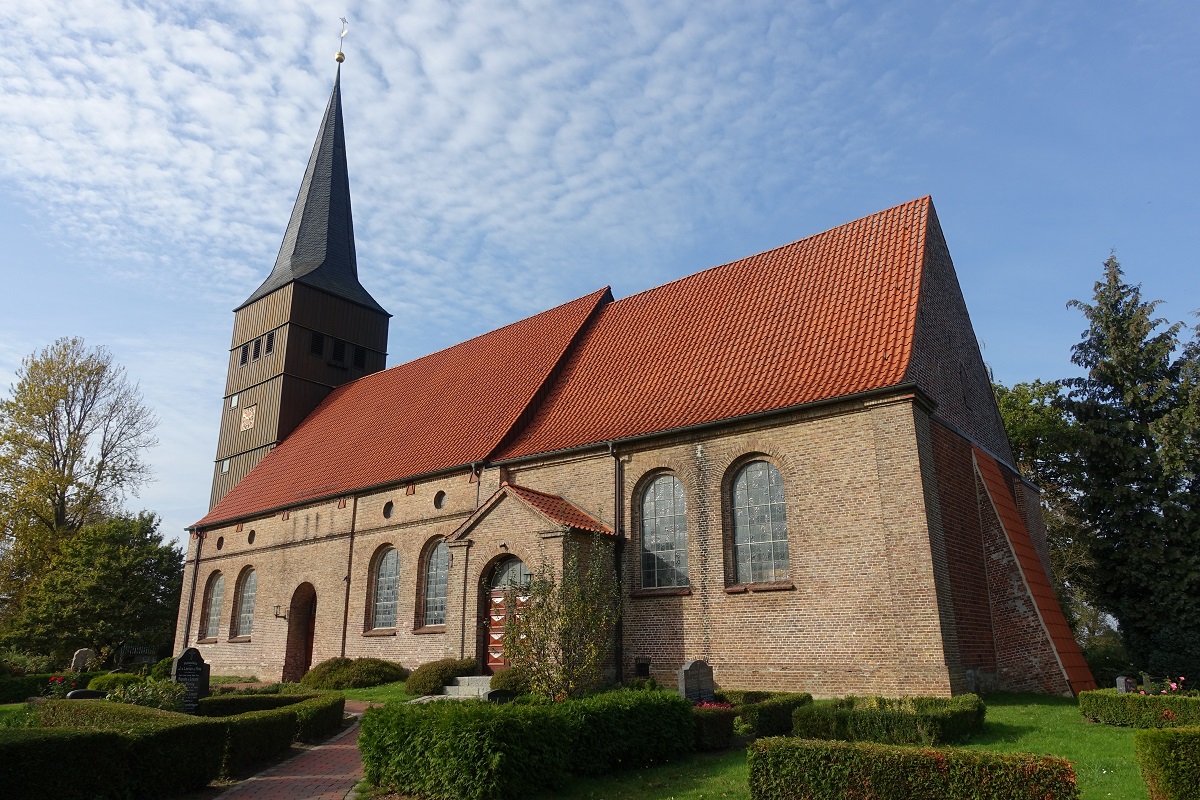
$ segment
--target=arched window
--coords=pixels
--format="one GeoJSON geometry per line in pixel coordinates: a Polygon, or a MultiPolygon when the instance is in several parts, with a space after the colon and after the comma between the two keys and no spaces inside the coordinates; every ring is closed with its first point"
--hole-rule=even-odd
{"type": "Polygon", "coordinates": [[[423,622],[425,626],[445,625],[449,561],[449,548],[443,540],[430,550],[426,564],[424,586],[424,615],[423,622]]]}
{"type": "Polygon", "coordinates": [[[781,474],[773,464],[761,460],[748,463],[737,473],[732,488],[733,536],[735,579],[737,583],[782,580],[788,577],[788,538],[785,501],[781,474]]]}
{"type": "Polygon", "coordinates": [[[251,568],[246,568],[239,578],[236,596],[236,606],[234,614],[232,637],[250,637],[252,632],[257,580],[257,573],[251,568]]]}
{"type": "Polygon", "coordinates": [[[374,579],[372,628],[394,628],[396,623],[398,584],[398,554],[394,547],[387,547],[377,558],[374,579]]]}
{"type": "Polygon", "coordinates": [[[689,585],[688,570],[686,516],[686,498],[682,483],[672,475],[661,475],[653,480],[643,491],[641,509],[642,588],[680,587],[689,585]]]}
{"type": "Polygon", "coordinates": [[[511,557],[502,562],[496,567],[489,584],[489,588],[496,589],[512,587],[528,586],[532,578],[532,574],[523,562],[519,558],[511,557]]]}
{"type": "Polygon", "coordinates": [[[221,606],[223,601],[224,581],[223,574],[218,571],[209,576],[204,595],[201,618],[201,627],[198,638],[203,639],[216,638],[218,635],[221,606]]]}

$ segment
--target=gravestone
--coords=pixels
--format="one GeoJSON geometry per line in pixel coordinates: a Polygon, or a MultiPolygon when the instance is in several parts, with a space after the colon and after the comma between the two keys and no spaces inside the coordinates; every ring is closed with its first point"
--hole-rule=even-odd
{"type": "Polygon", "coordinates": [[[1116,678],[1116,687],[1119,694],[1134,693],[1137,689],[1137,682],[1134,678],[1125,676],[1120,676],[1116,678]]]}
{"type": "Polygon", "coordinates": [[[72,672],[82,672],[86,670],[88,664],[96,658],[96,652],[88,648],[81,648],[74,653],[69,670],[72,672]]]}
{"type": "Polygon", "coordinates": [[[209,695],[210,665],[206,663],[197,649],[188,647],[183,653],[173,659],[171,676],[172,680],[183,685],[186,691],[183,700],[183,709],[185,713],[196,714],[199,708],[198,704],[200,699],[209,695]]]}
{"type": "Polygon", "coordinates": [[[681,696],[695,703],[704,702],[713,702],[715,689],[713,677],[713,669],[704,659],[687,662],[678,672],[678,688],[681,696]]]}

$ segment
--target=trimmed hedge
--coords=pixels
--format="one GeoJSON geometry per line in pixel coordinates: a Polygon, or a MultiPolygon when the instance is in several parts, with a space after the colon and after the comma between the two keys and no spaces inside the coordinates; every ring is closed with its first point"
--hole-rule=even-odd
{"type": "Polygon", "coordinates": [[[706,706],[697,706],[693,708],[694,726],[694,746],[697,751],[705,752],[726,749],[731,742],[734,730],[735,709],[706,706]]]}
{"type": "Polygon", "coordinates": [[[722,689],[714,692],[714,698],[716,702],[727,702],[736,707],[764,701],[772,697],[774,693],[768,691],[752,690],[734,690],[722,689]]]}
{"type": "Polygon", "coordinates": [[[344,695],[337,693],[321,693],[288,707],[296,716],[296,725],[295,738],[304,742],[312,742],[321,741],[339,730],[343,723],[345,699],[344,695]]]}
{"type": "Polygon", "coordinates": [[[79,673],[54,673],[27,675],[19,677],[8,677],[0,678],[0,704],[6,704],[23,702],[30,697],[38,697],[43,696],[51,678],[59,676],[65,677],[77,684],[75,688],[81,689],[86,688],[92,679],[106,673],[94,672],[83,672],[79,673]]]}
{"type": "Polygon", "coordinates": [[[129,781],[128,738],[114,732],[34,728],[28,729],[0,730],[0,786],[5,797],[33,800],[60,800],[64,798],[110,798],[124,794],[119,789],[129,781]]]}
{"type": "Polygon", "coordinates": [[[314,667],[301,678],[300,683],[307,688],[330,690],[371,687],[405,680],[410,672],[398,663],[375,658],[365,658],[353,659],[338,657],[323,662],[314,667]]]}
{"type": "Polygon", "coordinates": [[[132,770],[124,791],[135,797],[158,798],[202,788],[221,773],[227,727],[223,721],[192,717],[188,715],[99,700],[55,700],[44,703],[40,708],[42,725],[48,728],[71,728],[117,732],[128,738],[127,756],[136,769],[132,770]]]}
{"type": "Polygon", "coordinates": [[[793,735],[801,738],[875,742],[885,744],[913,744],[932,745],[960,742],[983,730],[986,708],[981,699],[972,693],[952,698],[917,697],[900,699],[848,697],[828,703],[813,704],[796,709],[793,715],[793,735]]]}
{"type": "Polygon", "coordinates": [[[476,668],[475,659],[454,659],[450,658],[427,663],[412,671],[407,680],[405,689],[408,694],[419,696],[438,694],[445,685],[455,678],[472,674],[476,668]]]}
{"type": "Polygon", "coordinates": [[[969,750],[931,749],[860,742],[820,741],[779,737],[759,739],[750,746],[748,757],[750,795],[753,800],[839,800],[850,797],[869,797],[875,800],[1074,800],[1079,797],[1074,771],[1064,758],[1026,754],[1001,754],[969,750]]]}
{"type": "Polygon", "coordinates": [[[1159,728],[1200,725],[1200,697],[1174,695],[1126,693],[1121,694],[1115,688],[1080,692],[1078,698],[1080,714],[1089,719],[1111,725],[1140,728],[1159,728]]]}
{"type": "Polygon", "coordinates": [[[363,755],[364,775],[371,784],[405,794],[454,800],[516,797],[561,786],[568,774],[598,774],[670,759],[691,749],[694,732],[691,704],[671,692],[616,691],[579,700],[537,705],[508,704],[502,705],[469,701],[449,703],[395,704],[369,710],[364,717],[358,743],[363,755]]]}
{"type": "Polygon", "coordinates": [[[1135,754],[1151,800],[1200,800],[1200,727],[1138,730],[1134,737],[1135,754]]]}
{"type": "MultiPolygon", "coordinates": [[[[735,729],[740,735],[766,736],[789,735],[793,727],[793,714],[796,709],[813,704],[813,697],[807,693],[795,694],[773,694],[766,699],[759,701],[752,701],[735,707],[736,715],[734,723],[735,729]]],[[[747,696],[757,694],[746,692],[747,696]]]]}
{"type": "Polygon", "coordinates": [[[86,687],[87,689],[106,692],[117,687],[131,684],[145,682],[142,677],[132,673],[109,673],[100,675],[91,680],[86,687]]]}
{"type": "Polygon", "coordinates": [[[199,699],[197,714],[206,717],[226,717],[246,713],[277,709],[296,704],[314,695],[250,694],[226,694],[199,699]]]}
{"type": "Polygon", "coordinates": [[[225,737],[221,775],[227,778],[258,762],[288,751],[292,744],[297,726],[296,712],[291,708],[276,708],[276,709],[248,712],[221,719],[225,726],[225,737]]]}

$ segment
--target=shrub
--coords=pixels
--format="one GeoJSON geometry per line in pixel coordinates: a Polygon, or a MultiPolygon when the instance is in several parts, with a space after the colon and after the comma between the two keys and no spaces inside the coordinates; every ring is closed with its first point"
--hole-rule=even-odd
{"type": "MultiPolygon", "coordinates": [[[[530,682],[527,674],[518,667],[511,667],[492,674],[490,685],[490,690],[505,691],[510,692],[514,695],[522,695],[530,693],[530,682]]],[[[406,691],[411,692],[406,683],[406,691]]]]}
{"type": "Polygon", "coordinates": [[[70,674],[66,673],[51,674],[47,673],[29,674],[19,677],[0,678],[0,704],[19,703],[31,697],[43,696],[47,689],[52,678],[63,678],[66,689],[63,695],[71,688],[85,688],[90,680],[102,673],[95,672],[70,674]],[[69,687],[72,682],[77,684],[73,687],[69,687]]]}
{"type": "Polygon", "coordinates": [[[796,694],[776,694],[760,701],[746,703],[735,707],[734,731],[741,735],[764,736],[786,735],[791,733],[793,725],[793,712],[798,708],[812,704],[812,696],[806,692],[796,694]]]}
{"type": "Polygon", "coordinates": [[[693,749],[694,727],[691,703],[673,692],[616,690],[554,705],[565,715],[570,726],[570,769],[574,774],[587,775],[603,774],[612,770],[640,766],[668,761],[693,749]]]}
{"type": "Polygon", "coordinates": [[[362,658],[353,660],[346,658],[333,658],[319,664],[302,677],[300,683],[311,689],[334,689],[363,688],[401,681],[408,677],[408,670],[397,663],[374,658],[362,658]]]}
{"type": "Polygon", "coordinates": [[[244,713],[222,719],[226,729],[221,775],[227,778],[260,761],[276,756],[289,750],[294,739],[296,728],[296,715],[292,708],[278,708],[244,713]]]}
{"type": "Polygon", "coordinates": [[[59,800],[63,798],[113,797],[114,788],[128,784],[129,778],[126,738],[114,732],[59,729],[24,729],[20,730],[0,730],[0,783],[5,797],[20,798],[27,800],[59,800]]]}
{"type": "Polygon", "coordinates": [[[986,711],[984,704],[976,695],[967,694],[952,698],[910,698],[892,699],[872,697],[864,698],[850,696],[840,700],[801,707],[793,712],[793,735],[802,738],[876,742],[886,744],[918,744],[931,745],[958,742],[966,739],[982,730],[986,711]]]}
{"type": "Polygon", "coordinates": [[[155,664],[150,670],[149,677],[156,680],[169,680],[171,677],[171,672],[173,664],[173,657],[168,656],[155,664]]]}
{"type": "Polygon", "coordinates": [[[132,673],[108,673],[93,678],[87,685],[88,689],[99,691],[108,691],[117,687],[143,682],[143,678],[132,673]]]}
{"type": "Polygon", "coordinates": [[[344,716],[345,696],[339,693],[324,693],[305,699],[299,703],[288,708],[296,713],[296,728],[295,739],[306,742],[313,742],[323,740],[341,728],[344,716]]]}
{"type": "Polygon", "coordinates": [[[1072,768],[1066,760],[1050,756],[896,746],[857,742],[819,741],[779,737],[759,739],[750,746],[748,757],[750,795],[753,800],[832,800],[850,797],[868,797],[878,800],[1071,800],[1080,797],[1072,768]]]}
{"type": "Polygon", "coordinates": [[[736,711],[727,704],[714,705],[702,704],[693,707],[694,729],[694,745],[696,750],[704,752],[724,749],[728,747],[733,736],[736,711]]]}
{"type": "Polygon", "coordinates": [[[1080,713],[1086,718],[1111,725],[1141,728],[1158,728],[1200,725],[1200,697],[1181,696],[1176,694],[1119,694],[1115,688],[1081,692],[1078,697],[1080,713]]]}
{"type": "Polygon", "coordinates": [[[299,703],[306,699],[307,695],[253,694],[227,694],[199,699],[197,714],[206,717],[226,717],[246,713],[277,709],[299,703]]]}
{"type": "Polygon", "coordinates": [[[73,728],[117,732],[128,738],[127,758],[135,765],[124,793],[138,797],[157,798],[199,789],[219,775],[223,759],[226,728],[224,721],[203,719],[155,709],[104,701],[47,701],[41,707],[41,722],[46,728],[73,728]]]}
{"type": "Polygon", "coordinates": [[[748,704],[761,702],[770,698],[773,694],[773,692],[753,690],[728,690],[722,689],[714,692],[714,700],[717,702],[725,702],[737,707],[748,704]]]}
{"type": "Polygon", "coordinates": [[[109,691],[107,697],[109,701],[174,712],[178,712],[182,710],[186,688],[181,684],[170,681],[147,680],[119,685],[109,691]]]}
{"type": "Polygon", "coordinates": [[[365,712],[358,742],[363,757],[364,777],[373,785],[397,792],[426,797],[484,800],[522,797],[538,790],[560,787],[566,778],[567,753],[564,746],[568,735],[567,722],[556,706],[500,705],[467,701],[423,704],[391,704],[365,712]]]}
{"type": "Polygon", "coordinates": [[[438,694],[442,688],[455,678],[472,674],[476,668],[476,663],[474,659],[444,659],[421,665],[410,674],[406,683],[406,693],[417,696],[438,694]]]}
{"type": "Polygon", "coordinates": [[[1136,757],[1151,800],[1200,800],[1200,727],[1138,730],[1134,740],[1136,757]]]}
{"type": "Polygon", "coordinates": [[[52,674],[54,666],[54,661],[51,657],[31,654],[15,649],[7,648],[0,651],[0,675],[22,676],[40,674],[52,674]]]}

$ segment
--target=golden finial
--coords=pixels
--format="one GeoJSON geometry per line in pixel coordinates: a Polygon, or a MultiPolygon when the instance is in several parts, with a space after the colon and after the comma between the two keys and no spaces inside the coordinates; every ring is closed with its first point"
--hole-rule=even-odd
{"type": "Polygon", "coordinates": [[[335,59],[339,64],[345,61],[345,56],[341,49],[341,40],[344,38],[348,31],[348,20],[343,16],[340,20],[342,24],[342,27],[339,38],[339,45],[338,50],[335,56],[335,59]]]}

